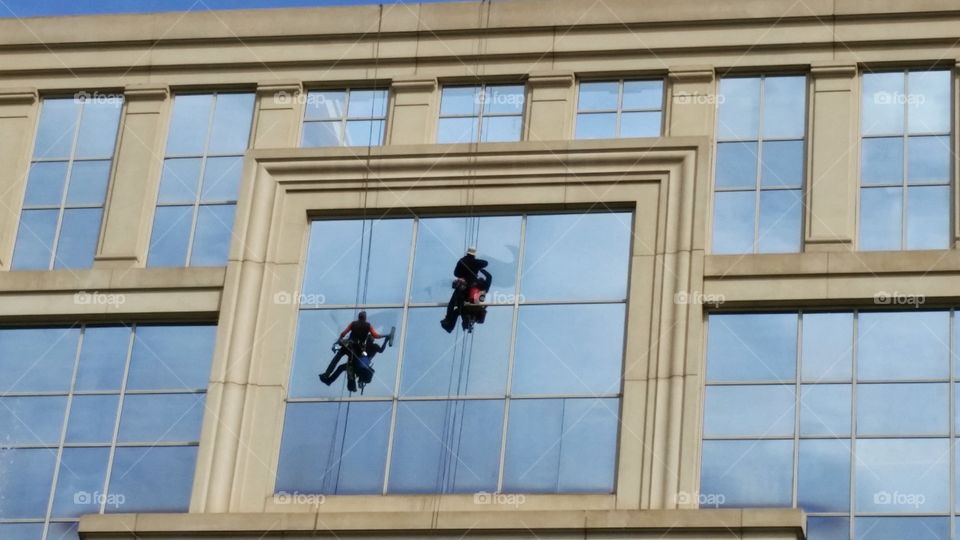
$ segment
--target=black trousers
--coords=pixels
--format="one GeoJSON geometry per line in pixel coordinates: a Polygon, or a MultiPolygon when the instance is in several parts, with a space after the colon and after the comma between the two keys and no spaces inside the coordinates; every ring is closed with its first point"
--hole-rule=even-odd
{"type": "Polygon", "coordinates": [[[359,349],[355,344],[351,343],[345,347],[341,347],[337,353],[336,353],[324,373],[331,377],[331,381],[335,381],[347,368],[347,363],[338,366],[339,361],[349,354],[359,355],[359,349]]]}

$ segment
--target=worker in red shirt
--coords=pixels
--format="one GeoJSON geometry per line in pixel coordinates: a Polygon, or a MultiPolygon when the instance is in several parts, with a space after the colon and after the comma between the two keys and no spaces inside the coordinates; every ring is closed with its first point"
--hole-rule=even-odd
{"type": "MultiPolygon", "coordinates": [[[[329,364],[325,372],[319,375],[320,380],[329,387],[347,368],[348,363],[338,366],[341,359],[348,354],[350,354],[348,361],[357,360],[367,355],[368,338],[378,339],[385,338],[385,344],[392,346],[394,331],[387,336],[381,336],[367,320],[367,311],[359,311],[357,320],[350,323],[340,334],[337,342],[334,347],[339,345],[339,349],[329,364]]],[[[357,390],[355,378],[352,373],[347,382],[348,391],[353,392],[357,390]]],[[[372,377],[372,369],[369,365],[359,366],[355,364],[355,369],[369,369],[372,377]]]]}

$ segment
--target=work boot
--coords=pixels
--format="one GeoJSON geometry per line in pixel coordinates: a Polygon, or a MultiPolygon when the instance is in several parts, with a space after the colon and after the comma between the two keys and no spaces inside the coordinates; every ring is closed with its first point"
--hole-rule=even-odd
{"type": "Polygon", "coordinates": [[[448,319],[442,319],[440,324],[444,330],[448,333],[452,333],[455,327],[455,321],[448,319]]]}
{"type": "Polygon", "coordinates": [[[321,373],[319,376],[320,381],[324,383],[325,385],[329,386],[331,385],[333,381],[330,375],[326,373],[321,373]]]}
{"type": "Polygon", "coordinates": [[[347,387],[348,391],[352,393],[357,391],[357,387],[355,378],[353,377],[349,377],[347,381],[347,387]]]}

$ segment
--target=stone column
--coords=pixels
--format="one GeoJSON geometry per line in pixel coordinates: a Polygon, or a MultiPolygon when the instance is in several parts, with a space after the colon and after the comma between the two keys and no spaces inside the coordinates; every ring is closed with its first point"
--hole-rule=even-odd
{"type": "Polygon", "coordinates": [[[435,77],[413,76],[411,77],[395,78],[392,83],[393,94],[393,101],[392,116],[389,121],[389,132],[385,144],[425,144],[434,142],[437,122],[437,108],[434,104],[438,101],[437,95],[437,81],[435,77]]]}
{"type": "Polygon", "coordinates": [[[11,261],[30,159],[38,100],[38,94],[36,88],[12,88],[0,90],[0,270],[9,270],[11,261]]]}
{"type": "Polygon", "coordinates": [[[666,136],[714,136],[714,122],[716,110],[716,90],[714,70],[712,66],[675,66],[670,69],[669,74],[670,85],[666,107],[667,123],[664,131],[666,136]]]}
{"type": "Polygon", "coordinates": [[[121,268],[142,267],[145,263],[163,160],[169,89],[164,85],[136,85],[127,87],[124,92],[125,113],[121,123],[118,148],[115,157],[114,174],[104,210],[104,226],[94,264],[94,268],[121,268]]]}
{"type": "Polygon", "coordinates": [[[807,208],[804,240],[806,251],[841,251],[854,249],[856,230],[858,138],[857,66],[853,64],[824,63],[811,66],[812,86],[811,110],[808,133],[809,163],[807,178],[807,208]]]}
{"type": "Polygon", "coordinates": [[[300,125],[304,110],[303,103],[304,94],[302,84],[298,81],[283,81],[257,86],[257,97],[259,104],[259,113],[257,118],[252,148],[287,148],[299,146],[300,125]]]}
{"type": "Polygon", "coordinates": [[[526,136],[525,140],[535,141],[558,140],[573,138],[573,122],[575,102],[574,93],[574,74],[570,72],[541,72],[531,74],[527,80],[528,94],[526,136]]]}

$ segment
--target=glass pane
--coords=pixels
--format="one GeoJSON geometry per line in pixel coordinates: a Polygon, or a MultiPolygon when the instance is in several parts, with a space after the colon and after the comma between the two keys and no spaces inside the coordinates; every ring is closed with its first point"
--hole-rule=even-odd
{"type": "Polygon", "coordinates": [[[340,146],[343,138],[341,131],[343,128],[341,121],[327,121],[323,122],[305,122],[303,128],[301,147],[325,147],[340,146]]]}
{"type": "Polygon", "coordinates": [[[639,109],[658,109],[662,108],[663,94],[663,80],[649,80],[647,81],[625,81],[623,89],[623,103],[622,107],[624,110],[639,109]]]}
{"type": "Polygon", "coordinates": [[[719,109],[717,135],[718,139],[757,139],[759,127],[760,79],[756,77],[750,78],[721,78],[719,89],[719,109]]]}
{"type": "Polygon", "coordinates": [[[905,538],[926,539],[949,539],[949,518],[945,517],[858,517],[855,521],[855,540],[901,540],[905,538]]]}
{"type": "Polygon", "coordinates": [[[83,269],[92,267],[100,232],[102,210],[98,208],[93,209],[66,209],[63,215],[54,268],[66,268],[83,269]]]}
{"type": "Polygon", "coordinates": [[[803,207],[803,196],[801,190],[777,190],[773,191],[761,191],[760,198],[760,217],[758,237],[759,252],[766,253],[778,253],[799,252],[801,245],[801,219],[803,207]]]}
{"type": "Polygon", "coordinates": [[[792,505],[792,482],[793,440],[741,441],[703,441],[700,496],[722,501],[721,506],[737,508],[742,507],[782,507],[792,505]]]}
{"type": "Polygon", "coordinates": [[[308,94],[305,118],[309,120],[333,120],[343,118],[346,108],[346,91],[312,91],[308,94]]]}
{"type": "Polygon", "coordinates": [[[136,327],[127,390],[154,389],[206,389],[210,374],[210,367],[216,332],[216,325],[144,325],[136,327]]]}
{"type": "Polygon", "coordinates": [[[227,262],[232,238],[232,229],[235,211],[235,203],[225,205],[201,205],[198,213],[193,247],[189,266],[225,266],[227,262]]]}
{"type": "Polygon", "coordinates": [[[859,317],[858,358],[858,380],[895,380],[929,378],[946,379],[949,373],[949,311],[913,311],[902,312],[861,313],[859,317]]]}
{"type": "Polygon", "coordinates": [[[112,157],[114,152],[123,100],[121,96],[110,97],[104,96],[100,99],[85,101],[77,141],[76,157],[112,157]]]}
{"type": "Polygon", "coordinates": [[[197,447],[156,447],[136,447],[116,448],[107,497],[123,495],[123,505],[106,507],[106,512],[187,512],[191,495],[197,451],[197,447]]]}
{"type": "Polygon", "coordinates": [[[912,184],[925,183],[948,183],[950,178],[950,159],[951,153],[949,136],[941,137],[912,137],[908,139],[908,183],[912,184]]]}
{"type": "Polygon", "coordinates": [[[190,442],[198,440],[204,411],[205,394],[134,394],[124,397],[123,409],[118,437],[118,442],[190,442]]]}
{"type": "Polygon", "coordinates": [[[651,112],[623,113],[621,118],[620,137],[656,137],[661,135],[661,111],[651,112]]]}
{"type": "Polygon", "coordinates": [[[39,206],[60,206],[63,196],[67,166],[67,162],[38,162],[31,165],[24,201],[24,207],[39,206]]]}
{"type": "Polygon", "coordinates": [[[864,73],[862,83],[862,96],[861,129],[863,135],[882,134],[900,134],[904,132],[904,113],[906,96],[904,94],[904,72],[888,72],[886,73],[864,73]]]}
{"type": "Polygon", "coordinates": [[[839,440],[801,440],[799,444],[798,485],[798,506],[809,512],[844,512],[850,509],[850,474],[851,452],[850,441],[845,439],[839,440]]]}
{"type": "Polygon", "coordinates": [[[214,100],[214,96],[210,94],[175,95],[170,126],[167,141],[166,155],[191,155],[198,156],[204,153],[210,121],[210,115],[214,100]]]}
{"type": "Polygon", "coordinates": [[[618,107],[619,93],[619,81],[608,81],[606,82],[581,82],[579,89],[578,111],[602,110],[607,111],[616,111],[618,107]]]}
{"type": "Polygon", "coordinates": [[[34,158],[66,158],[70,157],[72,147],[77,126],[80,101],[70,98],[61,99],[44,99],[38,125],[34,153],[34,158]]]}
{"type": "Polygon", "coordinates": [[[764,138],[802,138],[805,132],[806,86],[806,78],[802,76],[776,76],[764,78],[764,119],[763,134],[764,138]]]}
{"type": "Polygon", "coordinates": [[[524,306],[520,308],[512,388],[513,395],[548,394],[589,395],[616,394],[620,392],[624,340],[625,308],[623,304],[524,306]]]}
{"type": "Polygon", "coordinates": [[[794,141],[767,141],[763,142],[761,185],[765,187],[800,187],[803,181],[804,161],[804,143],[801,139],[794,141]]]}
{"type": "Polygon", "coordinates": [[[161,207],[157,206],[155,210],[155,215],[148,258],[147,267],[154,267],[184,266],[186,262],[186,256],[194,210],[194,206],[171,206],[161,207]]]}
{"type": "MultiPolygon", "coordinates": [[[[52,513],[52,518],[75,518],[85,514],[99,514],[100,503],[105,500],[102,496],[110,448],[64,448],[54,498],[52,513]]],[[[113,497],[105,501],[115,512],[121,506],[119,497],[113,497]]]]}
{"type": "Polygon", "coordinates": [[[348,118],[382,118],[386,116],[387,90],[351,90],[349,98],[349,105],[348,118]]]}
{"type": "Polygon", "coordinates": [[[79,391],[94,390],[120,390],[128,349],[131,329],[124,326],[98,327],[87,326],[84,331],[84,339],[81,351],[75,389],[79,391]]]}
{"type": "Polygon", "coordinates": [[[835,380],[846,381],[851,380],[853,340],[853,313],[804,313],[803,318],[803,342],[802,379],[807,382],[818,382],[835,380]]]}
{"type": "Polygon", "coordinates": [[[747,191],[743,192],[716,192],[715,199],[712,250],[713,254],[729,254],[752,253],[754,249],[756,198],[756,191],[747,191]]]}
{"type": "Polygon", "coordinates": [[[466,87],[446,87],[442,88],[441,108],[440,112],[441,116],[454,115],[478,115],[480,110],[481,94],[481,86],[468,86],[466,87]]]}
{"type": "Polygon", "coordinates": [[[243,154],[247,148],[250,135],[254,104],[254,93],[226,93],[217,95],[212,130],[208,147],[208,154],[243,154]]]}
{"type": "Polygon", "coordinates": [[[355,402],[351,403],[295,403],[287,405],[280,459],[275,491],[333,494],[378,494],[382,492],[390,421],[392,406],[390,402],[355,402]]]}
{"type": "Polygon", "coordinates": [[[901,249],[902,188],[865,188],[861,190],[860,213],[860,228],[859,249],[864,251],[879,250],[897,250],[901,249]]]}
{"type": "Polygon", "coordinates": [[[783,385],[751,385],[749,386],[710,386],[706,388],[705,395],[703,433],[705,437],[732,436],[792,436],[794,432],[795,387],[783,385]],[[757,403],[763,403],[764,407],[757,407],[757,403]]]}
{"type": "Polygon", "coordinates": [[[305,295],[319,295],[316,303],[353,305],[357,303],[403,303],[406,286],[413,219],[360,220],[320,220],[312,222],[303,289],[305,295]]]}
{"type": "Polygon", "coordinates": [[[629,268],[633,222],[632,215],[628,213],[592,213],[588,214],[534,215],[527,217],[525,247],[521,292],[527,300],[625,299],[629,268]],[[591,276],[591,279],[578,281],[570,276],[591,276]]]}
{"type": "Polygon", "coordinates": [[[0,500],[5,501],[0,507],[0,517],[13,519],[22,518],[45,518],[57,453],[56,449],[44,448],[42,449],[0,449],[0,462],[3,468],[3,475],[0,481],[0,500]]]}
{"type": "Polygon", "coordinates": [[[801,389],[800,432],[801,436],[827,436],[834,437],[849,436],[851,428],[851,386],[847,384],[840,385],[834,384],[817,384],[815,385],[803,385],[801,389]]]}
{"type": "Polygon", "coordinates": [[[850,540],[850,519],[847,517],[823,517],[811,516],[807,518],[807,538],[810,540],[850,540]]]}
{"type": "Polygon", "coordinates": [[[51,522],[49,525],[47,535],[47,540],[77,540],[79,537],[78,530],[79,522],[51,522]]]}
{"type": "Polygon", "coordinates": [[[496,216],[475,218],[426,218],[419,221],[412,289],[412,301],[417,302],[447,302],[452,293],[451,284],[456,264],[470,243],[467,230],[472,224],[476,238],[477,257],[489,262],[487,268],[493,279],[487,299],[488,303],[513,303],[516,287],[516,275],[519,253],[521,216],[496,216]]]}
{"type": "Polygon", "coordinates": [[[201,200],[205,202],[212,201],[237,201],[243,165],[243,157],[220,157],[218,158],[207,158],[205,166],[201,200]]]}
{"type": "Polygon", "coordinates": [[[856,511],[893,513],[912,512],[947,512],[949,507],[949,439],[862,439],[857,441],[856,478],[856,511]]]}
{"type": "Polygon", "coordinates": [[[950,188],[946,186],[935,187],[908,187],[907,210],[907,249],[945,249],[949,248],[950,220],[950,188]]]}
{"type": "Polygon", "coordinates": [[[11,266],[15,270],[49,270],[59,210],[23,210],[21,214],[13,258],[11,266]]]}
{"type": "MultiPolygon", "coordinates": [[[[7,540],[35,540],[42,537],[42,532],[44,527],[44,523],[0,523],[0,538],[7,540]]],[[[61,540],[55,536],[51,540],[61,540]]]]}
{"type": "Polygon", "coordinates": [[[80,332],[78,328],[9,328],[0,330],[0,392],[65,392],[69,390],[80,332]]]}
{"type": "Polygon", "coordinates": [[[949,70],[930,71],[910,71],[907,76],[907,82],[909,93],[907,102],[908,108],[909,133],[946,133],[950,132],[951,75],[949,70]]]}
{"type": "Polygon", "coordinates": [[[715,184],[717,188],[754,188],[757,183],[757,169],[758,155],[757,142],[732,142],[730,143],[719,143],[717,147],[716,170],[715,184]]]}
{"type": "Polygon", "coordinates": [[[444,396],[471,395],[504,396],[506,388],[506,378],[510,349],[510,340],[513,323],[513,307],[489,307],[484,325],[478,326],[473,335],[465,335],[458,329],[453,340],[445,334],[439,323],[444,315],[445,308],[412,308],[409,313],[401,385],[401,396],[444,396]]]}
{"type": "Polygon", "coordinates": [[[583,114],[577,114],[577,121],[575,139],[593,139],[616,138],[617,113],[597,113],[583,114]]]}
{"type": "Polygon", "coordinates": [[[570,400],[549,399],[545,400],[515,400],[511,402],[503,486],[503,492],[609,492],[612,488],[616,447],[618,400],[570,400]]]}
{"type": "MultiPolygon", "coordinates": [[[[354,318],[356,312],[352,309],[334,310],[300,310],[293,364],[290,382],[289,397],[321,397],[334,398],[347,396],[345,375],[329,387],[319,382],[318,375],[326,369],[333,356],[330,348],[339,335],[354,318]]],[[[395,345],[375,354],[371,358],[375,372],[372,382],[364,388],[364,397],[394,396],[398,353],[400,340],[402,309],[385,309],[381,310],[368,310],[368,319],[379,333],[386,335],[392,326],[397,328],[395,345]]],[[[383,340],[376,340],[376,344],[382,344],[383,340]]]]}
{"type": "Polygon", "coordinates": [[[425,493],[466,492],[484,490],[492,492],[496,490],[498,475],[504,402],[497,400],[483,401],[449,401],[399,402],[390,479],[388,490],[392,493],[425,493]]]}
{"type": "Polygon", "coordinates": [[[73,398],[71,405],[66,437],[66,443],[112,443],[114,427],[119,397],[115,395],[78,395],[73,398]]]}
{"type": "Polygon", "coordinates": [[[199,178],[202,159],[198,158],[165,159],[158,199],[159,203],[187,203],[191,204],[195,202],[199,182],[199,178]]]}
{"type": "Polygon", "coordinates": [[[903,181],[903,138],[897,137],[887,137],[885,138],[864,138],[861,143],[861,181],[862,185],[879,184],[897,184],[903,181]]]}
{"type": "Polygon", "coordinates": [[[384,121],[348,121],[345,140],[346,146],[377,146],[381,145],[383,140],[384,121]]]}
{"type": "Polygon", "coordinates": [[[482,122],[481,137],[480,142],[512,142],[521,140],[521,135],[522,117],[518,116],[503,116],[499,117],[484,117],[482,122]]]}
{"type": "Polygon", "coordinates": [[[949,431],[949,384],[860,384],[857,389],[857,434],[862,435],[947,435],[949,431]]]}
{"type": "Polygon", "coordinates": [[[793,313],[765,313],[761,314],[726,314],[709,316],[709,336],[707,350],[707,381],[769,381],[792,382],[796,375],[797,335],[797,315],[793,313]]]}
{"type": "Polygon", "coordinates": [[[441,118],[439,122],[437,142],[442,144],[447,143],[454,143],[477,142],[478,132],[477,134],[478,118],[441,118]]]}
{"type": "Polygon", "coordinates": [[[0,397],[0,430],[5,445],[16,444],[58,444],[63,423],[66,403],[66,396],[37,396],[35,397],[0,397]]]}
{"type": "Polygon", "coordinates": [[[522,115],[524,109],[525,89],[523,85],[490,85],[485,88],[484,103],[484,114],[505,114],[522,115]]]}
{"type": "Polygon", "coordinates": [[[67,205],[103,205],[110,175],[111,161],[81,161],[74,162],[66,200],[67,205]]]}

